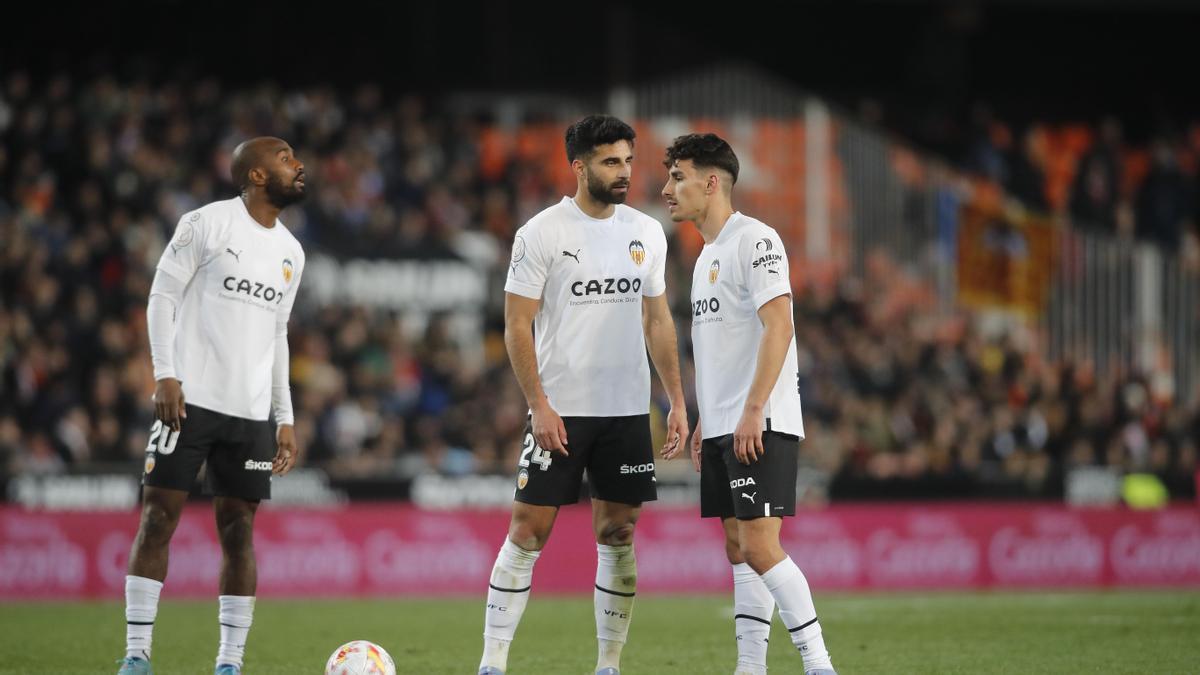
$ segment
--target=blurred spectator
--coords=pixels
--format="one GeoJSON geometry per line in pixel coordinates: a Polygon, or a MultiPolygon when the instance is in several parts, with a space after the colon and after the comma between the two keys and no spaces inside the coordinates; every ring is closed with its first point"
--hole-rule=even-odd
{"type": "Polygon", "coordinates": [[[1100,125],[1098,141],[1079,160],[1077,172],[1071,195],[1070,211],[1075,223],[1081,227],[1112,233],[1117,231],[1117,211],[1122,174],[1120,147],[1122,139],[1119,121],[1107,117],[1100,125]]]}
{"type": "Polygon", "coordinates": [[[1175,148],[1164,139],[1156,139],[1151,148],[1151,167],[1143,182],[1137,198],[1137,237],[1154,242],[1165,248],[1174,249],[1180,245],[1180,239],[1193,212],[1191,188],[1178,165],[1175,148]]]}

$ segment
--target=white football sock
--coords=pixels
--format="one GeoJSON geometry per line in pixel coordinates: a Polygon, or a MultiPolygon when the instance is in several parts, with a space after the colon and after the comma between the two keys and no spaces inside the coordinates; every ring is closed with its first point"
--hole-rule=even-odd
{"type": "Polygon", "coordinates": [[[614,546],[597,544],[598,558],[594,596],[594,607],[599,647],[597,670],[607,667],[619,667],[621,651],[626,641],[632,613],[637,580],[636,561],[632,545],[614,546]]]}
{"type": "Polygon", "coordinates": [[[775,601],[762,579],[747,563],[733,564],[735,627],[738,655],[736,673],[750,675],[765,675],[767,670],[767,651],[775,601]]]}
{"type": "Polygon", "coordinates": [[[152,579],[127,574],[125,587],[127,628],[126,647],[126,656],[150,659],[153,627],[156,617],[159,599],[163,583],[152,579]]]}
{"type": "Polygon", "coordinates": [[[220,642],[216,663],[242,666],[247,637],[251,626],[255,601],[254,596],[242,596],[220,595],[219,602],[220,642]]]}
{"type": "Polygon", "coordinates": [[[506,538],[492,570],[485,614],[484,651],[479,667],[491,666],[502,670],[506,668],[509,647],[528,601],[534,564],[540,555],[540,551],[525,551],[506,538]]]}
{"type": "Polygon", "coordinates": [[[788,556],[761,576],[763,581],[777,603],[781,620],[789,631],[792,641],[802,655],[805,669],[832,668],[830,657],[824,644],[820,625],[817,618],[811,593],[805,576],[788,556]]]}

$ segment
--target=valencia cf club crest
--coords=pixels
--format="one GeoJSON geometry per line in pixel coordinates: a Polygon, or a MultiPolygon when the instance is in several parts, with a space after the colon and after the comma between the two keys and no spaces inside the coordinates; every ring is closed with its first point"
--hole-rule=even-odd
{"type": "Polygon", "coordinates": [[[294,271],[293,262],[289,259],[284,259],[282,266],[282,271],[285,284],[289,284],[292,280],[294,271]]]}
{"type": "Polygon", "coordinates": [[[529,474],[526,470],[522,469],[518,474],[517,485],[518,490],[524,489],[528,483],[529,478],[529,474]]]}
{"type": "Polygon", "coordinates": [[[637,240],[634,240],[630,242],[628,250],[631,258],[636,266],[641,266],[645,258],[645,249],[641,241],[637,240]]]}
{"type": "Polygon", "coordinates": [[[710,284],[715,284],[718,278],[720,270],[720,265],[719,260],[713,260],[710,266],[708,277],[710,284]]]}
{"type": "Polygon", "coordinates": [[[144,473],[147,474],[151,473],[155,467],[156,463],[155,454],[151,453],[146,456],[144,467],[144,473]]]}

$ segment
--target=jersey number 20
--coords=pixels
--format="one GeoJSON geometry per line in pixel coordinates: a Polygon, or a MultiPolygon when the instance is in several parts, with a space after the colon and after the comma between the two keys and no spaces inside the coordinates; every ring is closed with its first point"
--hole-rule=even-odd
{"type": "Polygon", "coordinates": [[[163,424],[162,420],[156,420],[151,430],[146,451],[166,455],[173,453],[179,436],[178,432],[163,424]]]}
{"type": "Polygon", "coordinates": [[[524,442],[522,451],[519,462],[519,467],[528,467],[531,461],[539,466],[542,471],[548,470],[552,462],[552,453],[537,446],[532,433],[527,433],[524,442]]]}

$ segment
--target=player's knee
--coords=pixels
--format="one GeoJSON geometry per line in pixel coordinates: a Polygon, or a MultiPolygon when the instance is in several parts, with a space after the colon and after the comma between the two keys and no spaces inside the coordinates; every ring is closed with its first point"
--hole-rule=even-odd
{"type": "Polygon", "coordinates": [[[727,538],[725,544],[725,549],[728,561],[733,565],[745,563],[746,560],[742,553],[740,544],[736,540],[732,540],[727,538]]]}
{"type": "Polygon", "coordinates": [[[223,548],[228,552],[235,552],[252,549],[252,537],[254,514],[253,508],[226,507],[217,510],[217,529],[223,548]]]}
{"type": "Polygon", "coordinates": [[[611,546],[620,546],[632,544],[635,527],[633,522],[629,521],[627,522],[610,522],[606,523],[601,527],[597,537],[598,543],[611,546]]]}
{"type": "Polygon", "coordinates": [[[751,540],[742,540],[740,547],[740,552],[744,561],[757,571],[761,573],[772,567],[785,555],[779,546],[751,540]]]}
{"type": "Polygon", "coordinates": [[[168,540],[173,532],[180,513],[165,502],[148,498],[143,505],[141,524],[141,541],[152,544],[163,544],[168,540]]]}
{"type": "Polygon", "coordinates": [[[510,526],[509,539],[520,548],[527,551],[538,551],[543,548],[549,536],[549,529],[538,527],[534,524],[529,522],[515,522],[510,526]]]}

